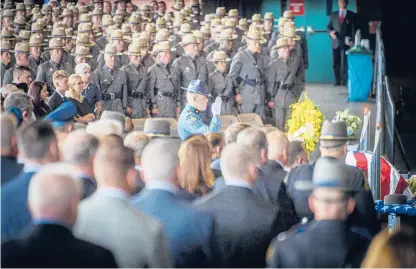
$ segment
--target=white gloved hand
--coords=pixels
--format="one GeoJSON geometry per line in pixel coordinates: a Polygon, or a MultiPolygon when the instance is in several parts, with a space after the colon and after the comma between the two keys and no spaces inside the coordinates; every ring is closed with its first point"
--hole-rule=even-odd
{"type": "Polygon", "coordinates": [[[221,110],[222,101],[221,97],[218,96],[215,101],[211,106],[211,108],[213,115],[218,115],[219,117],[221,110]]]}

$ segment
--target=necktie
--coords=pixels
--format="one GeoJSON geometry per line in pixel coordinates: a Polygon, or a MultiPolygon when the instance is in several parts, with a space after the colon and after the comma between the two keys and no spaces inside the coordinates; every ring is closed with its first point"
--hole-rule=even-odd
{"type": "Polygon", "coordinates": [[[340,18],[341,23],[343,23],[344,19],[344,13],[345,12],[341,11],[340,18]]]}

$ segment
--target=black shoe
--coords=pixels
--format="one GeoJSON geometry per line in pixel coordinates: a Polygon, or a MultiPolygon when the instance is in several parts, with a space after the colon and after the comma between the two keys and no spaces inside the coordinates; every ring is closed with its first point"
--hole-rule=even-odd
{"type": "Polygon", "coordinates": [[[339,82],[337,82],[333,85],[336,86],[341,86],[341,83],[339,82]]]}

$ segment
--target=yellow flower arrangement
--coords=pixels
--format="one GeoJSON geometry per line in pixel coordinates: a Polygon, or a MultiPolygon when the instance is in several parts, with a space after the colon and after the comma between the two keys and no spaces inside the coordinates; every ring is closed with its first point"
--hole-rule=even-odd
{"type": "Polygon", "coordinates": [[[306,92],[304,95],[304,100],[291,105],[292,111],[291,118],[287,121],[286,126],[288,132],[287,134],[290,140],[298,140],[303,142],[303,146],[310,155],[314,151],[319,140],[322,125],[324,120],[324,116],[317,106],[308,97],[306,92]]]}

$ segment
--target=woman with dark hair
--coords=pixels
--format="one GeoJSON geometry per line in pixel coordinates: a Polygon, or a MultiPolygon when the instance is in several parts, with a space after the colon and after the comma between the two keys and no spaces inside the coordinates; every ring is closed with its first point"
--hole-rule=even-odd
{"type": "Polygon", "coordinates": [[[30,84],[30,86],[28,92],[29,95],[31,96],[34,108],[34,112],[36,119],[39,119],[47,115],[51,110],[46,101],[48,97],[48,93],[47,88],[45,83],[40,81],[35,81],[30,84]]]}

